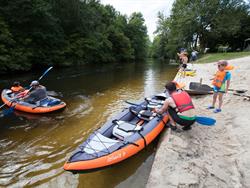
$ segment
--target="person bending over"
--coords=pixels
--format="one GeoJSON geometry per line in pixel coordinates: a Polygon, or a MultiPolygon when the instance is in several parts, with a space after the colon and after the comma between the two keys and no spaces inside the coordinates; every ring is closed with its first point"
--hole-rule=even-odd
{"type": "Polygon", "coordinates": [[[169,97],[165,100],[163,105],[160,109],[156,109],[156,112],[160,114],[165,113],[163,112],[168,112],[170,116],[170,127],[173,131],[177,129],[176,123],[182,126],[183,126],[182,130],[187,130],[191,129],[191,125],[193,125],[195,121],[195,113],[194,106],[192,102],[191,98],[188,94],[188,93],[182,90],[177,90],[176,85],[174,82],[168,82],[165,86],[166,90],[169,94],[169,97]]]}
{"type": "Polygon", "coordinates": [[[40,101],[46,98],[47,98],[47,92],[45,87],[39,84],[39,82],[35,80],[36,81],[32,81],[30,85],[32,88],[31,92],[26,96],[23,98],[25,102],[31,103],[32,104],[36,104],[36,102],[40,101]]]}

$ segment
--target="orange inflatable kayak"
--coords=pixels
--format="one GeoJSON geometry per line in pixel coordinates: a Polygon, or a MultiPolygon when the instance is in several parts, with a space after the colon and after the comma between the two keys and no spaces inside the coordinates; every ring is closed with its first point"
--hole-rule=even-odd
{"type": "Polygon", "coordinates": [[[21,100],[14,100],[15,96],[15,94],[11,92],[12,91],[8,89],[4,89],[2,92],[1,96],[2,100],[7,106],[11,107],[15,106],[15,110],[17,110],[29,113],[35,113],[37,114],[46,113],[52,112],[65,108],[67,104],[62,101],[53,97],[49,97],[41,101],[37,104],[32,104],[25,102],[21,100]]]}
{"type": "Polygon", "coordinates": [[[109,166],[120,162],[134,155],[143,149],[155,139],[162,131],[164,127],[168,120],[168,115],[163,113],[163,116],[159,116],[154,113],[152,109],[153,109],[157,106],[162,105],[162,100],[157,100],[157,96],[151,99],[155,101],[151,105],[149,101],[144,101],[138,105],[134,105],[129,107],[124,110],[113,119],[107,121],[104,125],[89,136],[87,140],[82,143],[73,153],[72,155],[64,165],[64,170],[70,171],[74,173],[79,172],[90,171],[109,166]]]}

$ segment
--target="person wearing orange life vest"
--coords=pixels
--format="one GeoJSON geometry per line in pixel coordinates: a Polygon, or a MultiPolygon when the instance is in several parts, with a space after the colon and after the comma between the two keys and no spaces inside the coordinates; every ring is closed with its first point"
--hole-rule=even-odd
{"type": "Polygon", "coordinates": [[[218,70],[215,75],[212,82],[214,92],[213,96],[213,100],[212,105],[207,108],[208,109],[214,109],[214,113],[217,113],[221,112],[221,109],[223,101],[223,94],[228,92],[228,89],[230,85],[231,75],[231,74],[228,70],[227,72],[227,67],[229,67],[229,70],[233,69],[233,66],[229,66],[227,61],[223,60],[221,60],[217,62],[218,70]],[[215,105],[217,100],[218,97],[219,102],[219,104],[218,108],[215,109],[215,105]]]}
{"type": "Polygon", "coordinates": [[[17,93],[21,92],[25,90],[20,84],[20,82],[16,81],[15,81],[12,86],[11,89],[11,90],[13,93],[17,93]]]}
{"type": "Polygon", "coordinates": [[[163,106],[159,109],[154,109],[157,113],[161,114],[167,111],[169,113],[170,117],[170,125],[169,125],[172,130],[176,130],[177,128],[176,123],[182,126],[183,126],[182,130],[187,130],[191,129],[191,125],[196,121],[195,114],[195,110],[191,98],[188,94],[188,93],[182,90],[177,90],[175,82],[168,82],[165,86],[167,92],[169,93],[170,97],[167,98],[164,102],[163,106]]]}

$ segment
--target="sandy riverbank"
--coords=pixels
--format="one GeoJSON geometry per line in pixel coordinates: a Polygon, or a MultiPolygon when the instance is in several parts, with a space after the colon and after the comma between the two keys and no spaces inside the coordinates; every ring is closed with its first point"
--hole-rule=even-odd
{"type": "MultiPolygon", "coordinates": [[[[215,114],[205,108],[211,103],[212,97],[211,95],[193,98],[198,114],[216,118],[217,122],[216,126],[210,127],[201,126],[197,124],[194,125],[192,130],[179,133],[168,131],[164,133],[159,144],[152,169],[147,186],[148,188],[165,187],[179,187],[183,188],[190,187],[220,187],[231,188],[250,187],[250,101],[244,101],[242,97],[233,95],[232,93],[228,93],[224,99],[224,105],[221,113],[215,114]]],[[[232,77],[231,88],[236,89],[246,89],[249,91],[245,94],[250,94],[250,56],[246,57],[227,61],[236,67],[232,72],[232,77]]],[[[210,84],[209,78],[215,73],[217,68],[213,63],[205,64],[194,65],[197,70],[197,77],[187,77],[184,82],[196,81],[197,83],[201,77],[204,84],[210,84]]]]}

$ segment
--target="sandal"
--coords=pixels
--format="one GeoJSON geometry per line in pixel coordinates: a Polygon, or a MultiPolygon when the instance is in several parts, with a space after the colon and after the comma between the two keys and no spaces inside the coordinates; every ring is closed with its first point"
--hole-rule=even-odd
{"type": "Polygon", "coordinates": [[[175,126],[171,124],[170,124],[169,128],[170,126],[171,130],[176,131],[177,130],[177,126],[175,126]]]}
{"type": "Polygon", "coordinates": [[[182,130],[187,131],[192,129],[192,127],[190,126],[184,126],[182,129],[182,130]]]}
{"type": "Polygon", "coordinates": [[[216,109],[212,112],[217,113],[218,113],[222,111],[222,110],[218,108],[219,109],[216,109]]]}
{"type": "Polygon", "coordinates": [[[209,106],[205,109],[214,109],[216,107],[212,106],[209,106]]]}

